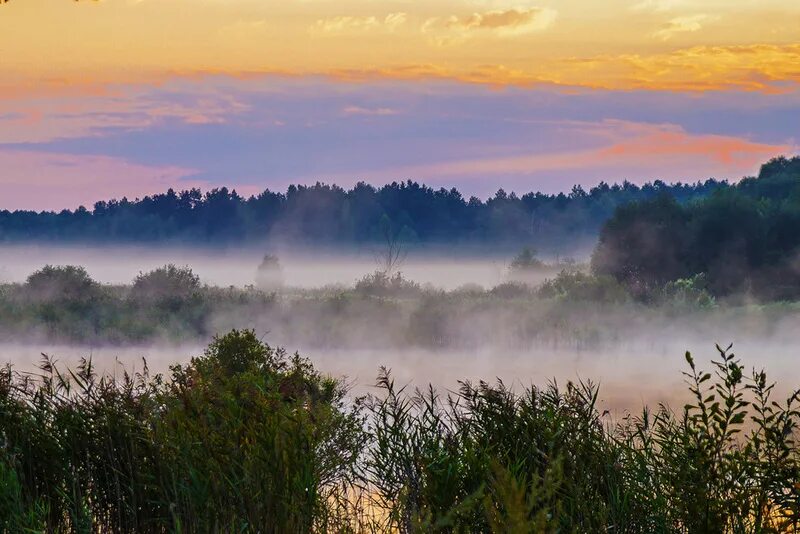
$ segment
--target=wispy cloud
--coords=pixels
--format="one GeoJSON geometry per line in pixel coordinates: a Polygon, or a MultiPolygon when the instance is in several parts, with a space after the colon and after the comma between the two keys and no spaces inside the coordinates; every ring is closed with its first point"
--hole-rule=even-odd
{"type": "Polygon", "coordinates": [[[745,138],[724,135],[692,134],[675,124],[654,124],[615,120],[609,120],[596,123],[565,122],[563,128],[585,130],[604,141],[601,145],[589,149],[522,153],[510,156],[469,158],[386,170],[379,172],[363,171],[363,175],[388,177],[405,176],[424,177],[428,179],[484,177],[489,176],[533,176],[545,173],[582,170],[605,177],[609,169],[618,173],[635,169],[640,179],[647,176],[668,179],[697,179],[704,176],[738,178],[752,171],[762,162],[772,157],[796,151],[798,147],[784,144],[771,144],[752,141],[745,138]]]}
{"type": "Polygon", "coordinates": [[[691,0],[640,0],[632,5],[632,9],[638,11],[647,11],[664,12],[687,7],[691,5],[691,0]]]}
{"type": "Polygon", "coordinates": [[[711,18],[706,14],[697,14],[693,15],[676,17],[668,21],[658,30],[652,34],[655,38],[660,39],[665,41],[671,39],[675,34],[697,32],[703,28],[703,23],[707,22],[711,18]]]}
{"type": "Polygon", "coordinates": [[[370,116],[390,116],[399,114],[398,110],[386,107],[370,108],[353,105],[345,107],[341,112],[345,115],[351,116],[353,115],[370,116]]]}
{"type": "Polygon", "coordinates": [[[433,63],[371,69],[335,69],[327,74],[342,81],[447,79],[468,83],[496,86],[581,88],[615,90],[651,90],[655,91],[694,92],[737,90],[781,93],[800,84],[800,44],[781,45],[754,44],[739,46],[701,46],[679,49],[664,53],[645,55],[636,54],[604,55],[565,58],[553,63],[544,62],[536,68],[530,70],[509,67],[501,64],[484,65],[470,69],[456,69],[433,63]]]}
{"type": "Polygon", "coordinates": [[[381,30],[393,32],[406,23],[407,13],[397,12],[391,13],[381,18],[374,16],[337,16],[329,18],[317,20],[315,24],[310,29],[313,34],[338,35],[360,33],[376,30],[381,30]]]}
{"type": "Polygon", "coordinates": [[[40,143],[57,139],[99,136],[109,131],[127,130],[132,131],[141,130],[172,122],[194,125],[222,124],[234,117],[247,111],[249,106],[227,93],[212,87],[205,88],[193,83],[180,89],[173,86],[172,91],[164,91],[150,85],[115,85],[100,93],[90,91],[85,94],[71,91],[46,97],[37,94],[27,99],[17,97],[7,100],[0,98],[0,143],[40,143]]]}
{"type": "Polygon", "coordinates": [[[462,41],[474,36],[483,35],[494,35],[502,37],[508,37],[522,35],[542,31],[552,26],[557,17],[557,12],[549,8],[532,7],[534,8],[520,8],[471,13],[467,15],[443,17],[433,17],[426,20],[421,28],[424,33],[434,34],[434,40],[439,44],[451,44],[462,41]]]}

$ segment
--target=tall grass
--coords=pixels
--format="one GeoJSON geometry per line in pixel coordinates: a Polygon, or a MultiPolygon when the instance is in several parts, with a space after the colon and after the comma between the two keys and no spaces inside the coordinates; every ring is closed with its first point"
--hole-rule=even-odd
{"type": "Polygon", "coordinates": [[[46,357],[37,375],[23,375],[7,367],[0,374],[0,531],[11,532],[606,532],[766,533],[796,531],[800,512],[800,464],[797,444],[798,394],[777,403],[773,398],[773,386],[761,370],[746,376],[741,362],[722,348],[711,372],[701,371],[688,353],[686,378],[693,401],[676,412],[665,406],[614,422],[597,409],[598,388],[590,382],[515,389],[501,383],[463,383],[457,392],[441,395],[431,388],[421,391],[397,387],[388,371],[380,371],[377,394],[352,400],[341,382],[321,375],[306,360],[266,346],[249,331],[235,331],[215,339],[204,354],[184,366],[174,366],[166,377],[148,375],[98,376],[88,359],[73,370],[62,370],[46,357]]]}

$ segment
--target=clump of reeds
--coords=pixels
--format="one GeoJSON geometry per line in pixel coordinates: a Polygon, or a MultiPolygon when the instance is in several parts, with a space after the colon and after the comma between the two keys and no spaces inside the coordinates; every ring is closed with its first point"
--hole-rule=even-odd
{"type": "Polygon", "coordinates": [[[728,350],[720,349],[714,373],[700,372],[690,354],[685,355],[691,371],[686,374],[694,401],[677,414],[666,407],[612,424],[596,408],[598,389],[591,383],[568,384],[563,390],[553,383],[544,388],[531,387],[517,393],[502,383],[462,384],[460,391],[443,398],[431,389],[412,393],[397,388],[387,372],[381,374],[378,384],[384,394],[368,399],[370,446],[362,464],[375,506],[384,510],[383,529],[404,532],[635,532],[740,533],[795,532],[800,518],[800,458],[796,442],[798,393],[780,404],[770,399],[773,388],[763,372],[754,372],[748,380],[740,363],[728,350]]]}

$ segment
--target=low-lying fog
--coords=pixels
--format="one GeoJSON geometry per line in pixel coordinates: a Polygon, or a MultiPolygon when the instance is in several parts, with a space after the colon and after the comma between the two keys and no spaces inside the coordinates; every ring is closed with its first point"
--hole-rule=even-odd
{"type": "MultiPolygon", "coordinates": [[[[652,344],[632,344],[595,351],[582,351],[559,348],[536,347],[525,350],[495,350],[486,348],[478,350],[370,349],[337,350],[296,348],[325,373],[346,378],[354,394],[374,392],[373,386],[379,367],[383,365],[391,369],[397,384],[409,384],[413,387],[432,383],[441,391],[458,388],[457,380],[492,381],[497,378],[516,386],[534,384],[542,386],[554,378],[562,385],[571,380],[589,379],[601,385],[600,406],[619,416],[626,410],[636,411],[646,404],[653,407],[662,402],[679,409],[687,397],[681,371],[688,370],[682,353],[690,348],[699,366],[711,371],[710,361],[718,355],[712,343],[689,342],[673,339],[652,344]]],[[[43,352],[54,357],[63,365],[74,365],[82,357],[91,357],[99,371],[112,372],[116,370],[141,371],[145,357],[151,372],[167,372],[170,364],[188,361],[190,356],[202,354],[202,345],[123,347],[91,347],[46,345],[0,344],[2,360],[13,363],[18,370],[33,371],[43,352]]],[[[766,368],[770,379],[779,383],[775,391],[782,396],[800,385],[800,371],[795,344],[739,342],[733,351],[743,359],[748,368],[766,368]]]]}
{"type": "MultiPolygon", "coordinates": [[[[749,329],[740,328],[746,321],[691,322],[692,318],[674,322],[632,317],[615,319],[624,334],[590,348],[556,343],[538,342],[512,347],[492,342],[485,330],[496,331],[490,320],[479,329],[456,316],[446,320],[458,322],[466,343],[456,348],[406,348],[401,344],[384,342],[374,331],[378,343],[354,343],[347,347],[327,347],[312,338],[303,322],[289,321],[283,333],[251,317],[242,327],[254,327],[268,343],[299,351],[325,373],[347,377],[357,395],[370,391],[380,366],[391,368],[397,383],[423,386],[431,382],[441,390],[457,388],[457,380],[501,380],[515,385],[544,384],[555,377],[561,385],[570,380],[589,379],[601,385],[601,406],[619,414],[622,409],[638,410],[644,404],[666,402],[675,407],[681,406],[686,393],[681,372],[687,368],[682,354],[690,349],[701,367],[711,371],[710,360],[718,356],[713,344],[734,342],[734,351],[748,367],[765,368],[770,378],[778,381],[781,394],[800,385],[800,365],[796,365],[800,340],[800,314],[787,312],[781,322],[762,318],[752,321],[756,326],[749,329]],[[475,344],[469,333],[486,342],[475,344]]],[[[9,282],[23,281],[30,273],[47,263],[83,265],[94,279],[106,283],[129,283],[137,274],[168,263],[190,266],[207,284],[244,286],[252,283],[263,253],[174,249],[23,246],[0,248],[0,277],[9,282]]],[[[201,355],[206,339],[184,345],[110,346],[71,346],[12,339],[0,345],[1,361],[12,363],[18,370],[33,370],[44,352],[55,357],[65,365],[74,365],[81,356],[91,356],[100,371],[113,372],[118,362],[128,370],[141,370],[144,357],[153,372],[167,372],[170,364],[187,361],[191,355],[201,355]]],[[[470,283],[491,287],[505,280],[509,258],[448,258],[411,255],[401,268],[407,278],[449,290],[470,283]]],[[[289,286],[311,288],[331,284],[352,285],[358,278],[375,270],[376,262],[370,250],[344,257],[327,254],[280,254],[285,283],[289,286]]],[[[364,328],[378,330],[368,321],[354,317],[364,328]]],[[[607,328],[599,318],[592,327],[607,328]]],[[[515,315],[514,307],[505,311],[515,315]]]]}
{"type": "MultiPolygon", "coordinates": [[[[254,283],[256,271],[266,251],[251,249],[197,249],[174,247],[130,247],[21,245],[0,247],[0,282],[22,282],[29,274],[47,264],[83,266],[94,279],[102,283],[119,284],[130,283],[139,272],[145,272],[169,263],[189,266],[200,276],[202,281],[211,285],[241,287],[254,283]]],[[[352,285],[356,279],[376,270],[376,256],[381,250],[375,247],[364,247],[347,253],[269,250],[279,256],[285,285],[293,287],[308,288],[340,284],[352,285]]],[[[513,253],[507,256],[478,254],[449,256],[420,252],[407,254],[402,265],[403,274],[421,284],[429,284],[446,289],[452,289],[470,283],[491,287],[501,282],[513,253]]]]}

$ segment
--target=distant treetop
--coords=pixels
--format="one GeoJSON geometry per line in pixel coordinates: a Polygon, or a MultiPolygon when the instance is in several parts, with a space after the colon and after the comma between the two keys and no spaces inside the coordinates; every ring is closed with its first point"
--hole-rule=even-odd
{"type": "MultiPolygon", "coordinates": [[[[627,181],[617,184],[602,182],[588,191],[577,185],[568,193],[548,194],[533,192],[520,195],[500,189],[493,197],[483,200],[473,197],[467,198],[457,189],[434,188],[409,180],[376,187],[360,181],[350,189],[322,183],[289,186],[285,193],[267,191],[244,198],[233,189],[222,187],[203,192],[197,188],[180,191],[173,190],[132,200],[126,198],[97,201],[90,210],[84,207],[58,212],[0,211],[0,241],[26,241],[174,242],[198,244],[262,242],[276,238],[290,243],[337,244],[377,243],[383,240],[382,228],[387,222],[409,241],[417,243],[469,243],[510,246],[518,250],[521,243],[543,248],[576,240],[592,240],[619,206],[667,195],[682,205],[731,187],[726,181],[710,179],[701,182],[668,184],[658,179],[640,186],[627,181]]],[[[778,197],[794,191],[791,176],[799,165],[798,159],[777,158],[765,164],[758,178],[745,178],[737,187],[742,190],[757,188],[763,196],[778,197]]]]}

